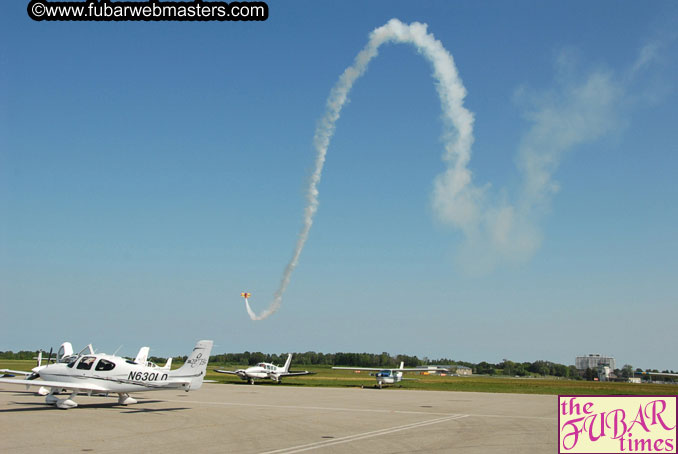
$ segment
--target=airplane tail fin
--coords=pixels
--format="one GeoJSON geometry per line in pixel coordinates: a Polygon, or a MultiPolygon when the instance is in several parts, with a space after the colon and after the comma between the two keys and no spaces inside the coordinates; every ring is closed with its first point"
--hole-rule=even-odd
{"type": "Polygon", "coordinates": [[[170,373],[170,376],[177,378],[190,379],[190,384],[184,388],[186,391],[199,389],[202,385],[210,355],[213,345],[213,341],[209,340],[202,340],[197,342],[193,350],[182,367],[170,373]]]}
{"type": "Polygon", "coordinates": [[[292,353],[288,354],[288,357],[285,363],[284,368],[284,372],[288,372],[289,371],[290,363],[291,365],[292,353]]]}
{"type": "Polygon", "coordinates": [[[172,358],[173,357],[169,357],[166,363],[163,367],[163,369],[170,370],[171,370],[172,358]]]}
{"type": "Polygon", "coordinates": [[[141,347],[134,361],[135,363],[145,365],[147,361],[150,350],[150,347],[144,346],[145,347],[141,347]]]}
{"type": "Polygon", "coordinates": [[[403,369],[404,367],[404,361],[401,361],[399,369],[403,369]]]}

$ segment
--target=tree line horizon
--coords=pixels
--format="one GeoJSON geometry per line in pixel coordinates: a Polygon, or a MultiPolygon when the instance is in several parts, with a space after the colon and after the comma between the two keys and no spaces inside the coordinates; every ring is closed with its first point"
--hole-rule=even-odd
{"type": "MultiPolygon", "coordinates": [[[[292,353],[292,364],[308,366],[335,366],[389,368],[397,368],[402,361],[406,367],[436,365],[463,366],[471,368],[474,374],[485,375],[526,376],[535,375],[569,378],[583,378],[591,380],[596,376],[595,371],[588,369],[582,374],[574,365],[565,365],[545,360],[537,360],[533,362],[516,362],[506,359],[494,364],[484,361],[476,363],[442,357],[437,359],[400,354],[392,355],[386,352],[377,353],[353,353],[349,352],[323,353],[309,351],[292,353]]],[[[288,353],[277,354],[245,351],[241,353],[223,353],[210,356],[210,363],[246,365],[252,366],[262,362],[284,365],[288,353]]],[[[0,351],[0,359],[23,360],[34,359],[38,352],[22,350],[18,352],[0,351]]],[[[632,377],[634,373],[644,371],[627,364],[613,372],[619,377],[626,378],[632,377]]],[[[152,356],[148,360],[158,363],[164,363],[168,358],[152,356]]],[[[186,360],[186,355],[174,356],[174,360],[181,362],[186,360]]],[[[661,372],[656,369],[646,369],[645,372],[661,372]]],[[[662,373],[675,373],[665,369],[662,373]]]]}

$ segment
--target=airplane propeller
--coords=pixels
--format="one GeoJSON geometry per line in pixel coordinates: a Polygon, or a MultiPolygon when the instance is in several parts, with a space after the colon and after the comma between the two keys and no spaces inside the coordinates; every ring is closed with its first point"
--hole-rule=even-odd
{"type": "MultiPolygon", "coordinates": [[[[40,377],[39,372],[33,372],[25,379],[29,380],[33,380],[40,377]]],[[[38,358],[37,357],[38,362],[36,367],[40,367],[42,362],[42,351],[43,350],[39,351],[38,358]]],[[[52,355],[53,351],[53,348],[50,348],[49,356],[48,357],[47,364],[48,366],[51,362],[52,355]]]]}

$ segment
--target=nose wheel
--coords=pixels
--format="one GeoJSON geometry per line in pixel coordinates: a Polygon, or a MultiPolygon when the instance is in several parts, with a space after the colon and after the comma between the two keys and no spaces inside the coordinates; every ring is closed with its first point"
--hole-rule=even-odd
{"type": "Polygon", "coordinates": [[[73,391],[67,399],[58,399],[56,400],[56,404],[57,408],[64,409],[68,409],[77,407],[79,405],[73,400],[77,395],[77,391],[73,391]]]}
{"type": "Polygon", "coordinates": [[[121,393],[119,394],[118,403],[121,405],[127,405],[136,404],[137,400],[129,396],[130,395],[125,393],[121,393]]]}
{"type": "Polygon", "coordinates": [[[58,399],[55,395],[54,397],[54,390],[51,390],[45,397],[45,403],[49,405],[56,405],[58,399]]]}

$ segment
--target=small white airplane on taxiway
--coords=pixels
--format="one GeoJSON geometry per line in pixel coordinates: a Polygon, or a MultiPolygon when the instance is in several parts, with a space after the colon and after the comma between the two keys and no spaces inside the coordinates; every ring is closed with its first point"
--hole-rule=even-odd
{"type": "MultiPolygon", "coordinates": [[[[394,384],[408,379],[403,377],[403,372],[426,372],[432,370],[438,372],[449,372],[447,368],[437,367],[434,369],[410,368],[404,368],[404,362],[400,362],[400,368],[394,369],[366,368],[352,367],[332,367],[332,369],[337,370],[369,371],[376,371],[376,373],[372,374],[377,380],[377,386],[380,390],[384,384],[394,384]]],[[[413,377],[408,380],[415,380],[413,377]]]]}
{"type": "Polygon", "coordinates": [[[28,386],[38,386],[51,389],[45,399],[46,403],[62,409],[78,407],[73,400],[78,393],[99,394],[118,393],[118,404],[125,405],[137,403],[128,393],[166,389],[182,389],[186,391],[199,389],[202,385],[213,343],[211,340],[203,340],[198,342],[184,364],[178,369],[172,371],[163,367],[151,367],[146,360],[141,364],[118,356],[94,353],[90,345],[77,355],[71,355],[68,362],[58,362],[34,368],[34,372],[41,379],[27,380],[0,378],[0,383],[16,384],[28,386]],[[67,399],[59,399],[54,394],[63,390],[72,391],[67,399]]]}
{"type": "MultiPolygon", "coordinates": [[[[50,350],[46,365],[42,365],[43,355],[43,350],[39,351],[37,357],[33,357],[38,361],[36,367],[32,368],[32,372],[8,369],[0,369],[0,373],[4,374],[5,377],[12,377],[16,375],[24,375],[26,380],[33,380],[39,377],[39,372],[53,362],[67,364],[79,356],[86,354],[95,355],[94,350],[90,344],[80,351],[78,355],[74,355],[71,342],[64,342],[58,350],[55,358],[52,358],[52,348],[50,350]]],[[[145,346],[140,348],[139,352],[134,360],[134,364],[139,364],[154,368],[158,370],[171,370],[172,357],[169,357],[165,365],[161,367],[148,360],[148,355],[150,351],[150,347],[145,346]]],[[[50,392],[50,390],[41,385],[37,392],[38,395],[47,396],[50,392]]]]}
{"type": "Polygon", "coordinates": [[[288,357],[284,366],[280,367],[270,363],[260,363],[255,366],[250,367],[246,369],[239,369],[234,371],[220,370],[215,370],[215,372],[234,375],[238,375],[241,379],[253,384],[255,379],[270,379],[278,383],[281,383],[283,377],[315,374],[314,372],[304,371],[289,371],[290,363],[291,365],[292,354],[288,354],[288,357]]]}

